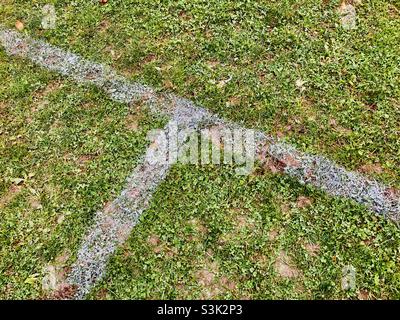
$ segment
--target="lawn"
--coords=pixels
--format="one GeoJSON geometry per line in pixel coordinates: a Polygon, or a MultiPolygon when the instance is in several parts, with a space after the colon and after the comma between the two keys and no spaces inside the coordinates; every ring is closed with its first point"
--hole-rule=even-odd
{"type": "Polygon", "coordinates": [[[20,60],[13,60],[0,53],[0,77],[5,80],[0,92],[1,102],[0,169],[1,173],[0,186],[0,297],[5,298],[16,298],[37,297],[41,289],[44,266],[62,253],[64,260],[75,254],[85,230],[90,224],[93,214],[121,192],[127,178],[147,146],[146,134],[149,129],[160,127],[162,123],[143,113],[124,105],[113,103],[94,89],[82,87],[51,75],[20,60]]]}
{"type": "MultiPolygon", "coordinates": [[[[342,29],[337,9],[341,1],[243,1],[155,1],[109,0],[105,5],[95,1],[25,1],[3,0],[0,6],[1,25],[14,29],[18,20],[21,32],[113,67],[127,78],[150,85],[163,92],[173,92],[190,99],[225,118],[282,138],[304,151],[324,155],[350,170],[355,170],[395,188],[400,187],[400,27],[400,1],[352,1],[357,11],[357,29],[342,29]],[[56,28],[48,30],[41,29],[42,6],[53,3],[56,10],[56,28]]],[[[228,167],[176,165],[159,188],[130,238],[111,259],[105,277],[93,290],[88,298],[107,299],[166,298],[248,298],[253,299],[326,298],[400,298],[400,231],[396,225],[350,201],[330,197],[318,190],[304,186],[280,173],[272,174],[260,166],[249,176],[239,177],[228,167]],[[350,290],[341,289],[342,269],[349,264],[356,269],[356,287],[350,290]]],[[[75,259],[80,242],[96,211],[117,197],[148,144],[146,134],[150,129],[163,127],[164,120],[152,117],[139,107],[116,103],[96,88],[83,86],[34,66],[23,60],[9,57],[0,48],[0,298],[45,298],[49,294],[41,287],[46,267],[52,265],[66,272],[75,259]]]]}

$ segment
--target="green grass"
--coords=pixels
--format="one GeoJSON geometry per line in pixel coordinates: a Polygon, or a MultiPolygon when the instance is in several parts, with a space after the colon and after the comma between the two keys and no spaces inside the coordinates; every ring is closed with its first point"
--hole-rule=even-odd
{"type": "MultiPolygon", "coordinates": [[[[189,98],[224,117],[287,139],[302,150],[326,155],[348,169],[362,171],[392,186],[400,187],[400,89],[400,46],[400,1],[365,0],[357,8],[357,30],[347,31],[341,28],[336,10],[340,1],[199,1],[149,1],[111,0],[105,6],[93,1],[5,1],[0,6],[1,24],[13,28],[17,19],[24,23],[24,33],[78,53],[89,59],[110,65],[128,78],[189,98]],[[42,5],[54,2],[57,15],[56,30],[41,30],[42,5]],[[299,79],[304,82],[302,91],[295,83],[299,79]]],[[[110,262],[107,276],[91,294],[92,298],[306,298],[356,298],[368,294],[374,298],[399,298],[399,247],[400,232],[394,224],[386,222],[354,203],[330,198],[316,190],[301,186],[287,177],[256,173],[249,177],[236,177],[229,168],[197,168],[177,166],[158,190],[148,210],[128,241],[110,262]],[[280,277],[275,267],[276,257],[282,250],[289,255],[298,277],[280,277]],[[349,264],[357,269],[356,290],[340,290],[341,269],[349,264]],[[312,205],[300,209],[296,203],[299,195],[312,199],[312,205]],[[310,243],[320,248],[314,256],[304,248],[310,243]]],[[[84,87],[32,66],[25,61],[7,57],[1,48],[0,56],[0,298],[39,298],[45,295],[41,288],[44,266],[62,257],[65,269],[73,262],[81,239],[95,212],[117,196],[146,146],[145,134],[149,129],[162,126],[162,121],[111,101],[95,88],[84,87]]]]}
{"type": "Polygon", "coordinates": [[[281,175],[258,174],[247,177],[237,177],[230,168],[212,167],[192,167],[176,166],[154,196],[151,207],[144,215],[127,243],[119,249],[109,266],[107,275],[90,297],[100,299],[228,298],[257,299],[338,299],[355,298],[367,293],[374,298],[400,298],[400,293],[400,245],[400,232],[394,224],[372,215],[363,208],[345,201],[330,198],[319,192],[303,186],[281,175]],[[282,277],[275,268],[276,257],[283,249],[291,258],[292,266],[299,275],[293,278],[282,277]],[[341,290],[341,271],[347,264],[356,267],[356,289],[348,291],[341,290]],[[298,207],[298,198],[302,196],[309,198],[313,203],[303,208],[298,207]],[[316,246],[315,256],[305,248],[311,244],[316,246]],[[210,272],[212,279],[207,280],[210,272]],[[277,233],[273,238],[271,232],[277,233]]]}
{"type": "Polygon", "coordinates": [[[90,224],[94,213],[119,194],[128,176],[147,146],[146,135],[148,130],[162,125],[161,121],[156,121],[142,112],[133,113],[127,106],[110,101],[94,89],[81,87],[48,74],[21,61],[8,58],[0,54],[0,77],[6,81],[1,89],[0,180],[0,298],[35,298],[41,294],[42,267],[60,255],[67,255],[73,260],[84,232],[90,224]],[[139,125],[137,130],[129,129],[135,121],[139,125]]]}
{"type": "Polygon", "coordinates": [[[399,186],[400,149],[398,136],[399,132],[400,93],[398,84],[400,80],[400,47],[395,45],[400,41],[399,1],[371,0],[357,7],[357,30],[342,30],[336,10],[340,1],[216,1],[160,1],[149,3],[145,1],[111,1],[106,5],[88,1],[53,1],[57,14],[57,29],[45,31],[40,28],[42,16],[41,9],[47,0],[28,3],[24,1],[7,1],[0,11],[0,15],[6,25],[13,27],[17,18],[25,23],[25,32],[81,54],[88,58],[110,64],[128,77],[157,87],[163,90],[171,90],[191,99],[228,118],[276,134],[284,134],[288,140],[306,151],[324,153],[349,169],[362,170],[389,183],[399,186]],[[296,86],[297,79],[304,81],[304,91],[300,91],[296,86]],[[233,79],[222,87],[217,85],[228,78],[233,79]]]}

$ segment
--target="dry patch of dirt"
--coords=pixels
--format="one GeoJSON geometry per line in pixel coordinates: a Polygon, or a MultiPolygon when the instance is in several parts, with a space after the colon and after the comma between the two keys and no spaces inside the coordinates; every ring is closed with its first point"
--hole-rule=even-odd
{"type": "Polygon", "coordinates": [[[247,216],[243,215],[239,215],[236,220],[237,222],[237,229],[241,229],[239,230],[246,229],[253,229],[255,226],[255,221],[251,218],[247,216]]]}
{"type": "Polygon", "coordinates": [[[33,99],[34,103],[31,109],[32,112],[36,112],[44,106],[48,104],[48,100],[44,99],[52,93],[62,88],[63,83],[59,80],[53,80],[48,83],[46,87],[40,90],[37,90],[33,95],[33,99]]]}
{"type": "Polygon", "coordinates": [[[256,168],[256,169],[253,174],[256,176],[262,176],[266,174],[266,173],[270,173],[275,174],[284,172],[284,168],[285,168],[284,164],[269,156],[266,151],[268,147],[267,145],[262,145],[260,149],[261,150],[257,155],[258,159],[260,162],[260,166],[256,168]]]}
{"type": "Polygon", "coordinates": [[[269,267],[270,261],[269,255],[267,255],[261,252],[258,252],[249,258],[255,264],[261,268],[265,270],[266,269],[269,267]]]}
{"type": "Polygon", "coordinates": [[[399,16],[400,12],[400,11],[395,5],[389,4],[388,7],[388,13],[391,18],[397,18],[399,16]]]}
{"type": "Polygon", "coordinates": [[[169,90],[167,89],[173,90],[175,89],[175,85],[173,84],[171,80],[164,80],[163,83],[164,90],[165,89],[169,90]]]}
{"type": "Polygon", "coordinates": [[[105,48],[104,51],[111,56],[112,60],[116,61],[120,59],[122,57],[122,53],[121,53],[114,48],[114,47],[110,45],[105,48]]]}
{"type": "Polygon", "coordinates": [[[217,60],[210,60],[206,62],[207,67],[211,69],[213,69],[220,65],[220,62],[217,60]]]}
{"type": "Polygon", "coordinates": [[[188,237],[188,241],[202,241],[207,235],[209,231],[207,227],[205,226],[203,222],[196,218],[189,220],[188,223],[193,231],[191,235],[188,237]]]}
{"type": "Polygon", "coordinates": [[[236,208],[228,210],[227,219],[227,223],[231,228],[220,236],[219,243],[222,245],[228,242],[237,241],[241,241],[244,236],[248,236],[251,232],[251,236],[255,237],[260,234],[261,228],[261,224],[251,216],[249,211],[245,209],[236,208]]]}
{"type": "Polygon", "coordinates": [[[226,276],[220,276],[219,265],[215,262],[207,259],[204,265],[201,269],[196,272],[195,277],[202,290],[200,298],[203,299],[214,299],[224,294],[229,292],[234,293],[237,289],[237,284],[226,276]]]}
{"type": "Polygon", "coordinates": [[[69,269],[66,265],[68,260],[70,256],[68,252],[64,252],[55,258],[53,262],[46,265],[43,270],[44,275],[42,279],[42,288],[46,295],[53,299],[65,299],[70,297],[73,293],[71,286],[66,283],[66,276],[69,270],[69,269]]]}
{"type": "Polygon", "coordinates": [[[84,154],[84,155],[79,156],[77,161],[79,166],[84,166],[88,163],[93,160],[95,156],[93,155],[88,154],[84,154]]]}
{"type": "Polygon", "coordinates": [[[352,1],[342,1],[338,9],[337,9],[340,16],[340,20],[342,27],[346,30],[350,30],[355,29],[357,25],[356,24],[357,14],[355,8],[350,2],[354,2],[352,1]]]}
{"type": "Polygon", "coordinates": [[[58,289],[51,295],[45,298],[48,298],[46,299],[59,300],[68,300],[72,298],[73,298],[74,294],[76,293],[77,289],[74,285],[64,284],[62,284],[59,289],[58,289]]]}
{"type": "Polygon", "coordinates": [[[146,64],[153,62],[157,60],[157,56],[155,54],[151,53],[152,54],[148,54],[142,61],[145,65],[146,64]]]}
{"type": "Polygon", "coordinates": [[[241,101],[241,98],[239,97],[234,96],[230,98],[229,98],[227,102],[226,101],[226,106],[229,107],[234,107],[240,105],[241,101]]]}
{"type": "Polygon", "coordinates": [[[140,118],[137,114],[131,114],[126,117],[126,122],[125,120],[126,127],[128,130],[136,132],[139,128],[139,124],[140,118]]]}
{"type": "Polygon", "coordinates": [[[29,203],[32,209],[34,210],[38,210],[42,209],[42,205],[39,200],[39,199],[35,198],[37,197],[32,197],[29,199],[29,203]]]}
{"type": "Polygon", "coordinates": [[[368,164],[361,166],[359,170],[363,173],[366,174],[381,174],[383,173],[383,169],[381,165],[379,163],[375,163],[373,164],[368,164]]]}
{"type": "Polygon", "coordinates": [[[281,210],[282,214],[287,215],[289,215],[291,210],[291,208],[290,204],[289,204],[285,202],[281,204],[280,207],[280,212],[281,210]]]}
{"type": "Polygon", "coordinates": [[[6,206],[21,192],[22,188],[23,187],[14,184],[12,185],[11,185],[7,192],[0,198],[0,208],[2,208],[6,206]]]}
{"type": "Polygon", "coordinates": [[[312,205],[312,200],[309,198],[304,196],[300,196],[297,198],[296,205],[300,209],[308,207],[312,205]]]}
{"type": "Polygon", "coordinates": [[[84,102],[86,103],[82,103],[80,106],[80,108],[84,110],[88,110],[96,108],[96,105],[92,102],[84,102]]]}
{"type": "Polygon", "coordinates": [[[106,20],[103,20],[99,23],[98,28],[99,32],[102,33],[106,32],[110,27],[111,26],[111,22],[110,21],[105,19],[106,20]]]}
{"type": "MultiPolygon", "coordinates": [[[[0,101],[0,114],[4,113],[2,112],[9,108],[9,104],[4,101],[0,101]]],[[[0,132],[1,134],[1,130],[0,132]]]]}
{"type": "Polygon", "coordinates": [[[364,290],[360,290],[358,293],[358,299],[361,300],[371,300],[372,298],[372,297],[368,291],[364,290]]]}
{"type": "Polygon", "coordinates": [[[307,251],[310,256],[317,256],[320,250],[320,245],[318,244],[312,243],[308,243],[304,245],[305,250],[307,251]]]}
{"type": "Polygon", "coordinates": [[[108,290],[105,288],[101,288],[96,294],[96,300],[106,300],[108,294],[108,290]]]}
{"type": "Polygon", "coordinates": [[[268,233],[268,239],[271,241],[275,241],[279,235],[278,231],[275,229],[271,229],[268,233]]]}
{"type": "Polygon", "coordinates": [[[281,250],[279,253],[278,257],[276,259],[274,266],[276,272],[283,278],[296,278],[300,275],[300,271],[298,270],[290,257],[285,251],[281,250]]]}
{"type": "Polygon", "coordinates": [[[150,245],[154,247],[158,245],[158,243],[159,245],[161,241],[160,238],[156,235],[150,235],[147,241],[150,245]]]}
{"type": "Polygon", "coordinates": [[[171,258],[172,258],[178,254],[178,252],[176,248],[172,248],[162,241],[161,240],[157,235],[153,234],[148,237],[147,242],[150,246],[152,250],[155,254],[160,254],[166,257],[171,258]]]}
{"type": "Polygon", "coordinates": [[[283,172],[284,170],[284,166],[279,162],[271,158],[267,158],[263,166],[264,169],[274,174],[283,172]]]}

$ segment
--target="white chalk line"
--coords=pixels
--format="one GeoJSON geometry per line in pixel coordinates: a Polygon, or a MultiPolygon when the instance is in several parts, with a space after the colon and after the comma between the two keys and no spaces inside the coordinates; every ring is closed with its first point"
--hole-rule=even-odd
{"type": "MultiPolygon", "coordinates": [[[[75,262],[67,279],[67,283],[74,286],[76,289],[72,298],[83,299],[97,281],[102,277],[108,261],[110,257],[118,246],[125,242],[143,211],[147,209],[153,193],[161,181],[164,180],[173,162],[167,161],[157,161],[157,151],[162,145],[166,143],[165,139],[168,135],[167,131],[176,123],[171,120],[159,135],[154,140],[146,152],[145,155],[128,180],[126,188],[122,191],[121,195],[103,210],[95,214],[94,222],[83,240],[75,262]]],[[[186,122],[180,129],[179,141],[176,141],[178,149],[187,136],[185,132],[186,122]]]]}

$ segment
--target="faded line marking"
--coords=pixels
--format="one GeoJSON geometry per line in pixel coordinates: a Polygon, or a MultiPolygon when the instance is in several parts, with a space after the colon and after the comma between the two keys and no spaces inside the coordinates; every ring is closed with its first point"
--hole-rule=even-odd
{"type": "MultiPolygon", "coordinates": [[[[153,193],[156,189],[160,182],[164,180],[170,168],[174,163],[170,161],[159,161],[158,157],[163,155],[157,151],[167,142],[168,132],[175,124],[175,120],[171,120],[164,129],[154,140],[148,148],[145,155],[128,180],[126,188],[122,191],[121,195],[103,210],[95,214],[94,222],[84,239],[78,252],[77,259],[73,266],[67,280],[68,284],[76,288],[73,299],[83,299],[95,284],[103,275],[109,258],[113,253],[117,247],[126,241],[135,225],[137,224],[140,216],[148,207],[153,193]]],[[[188,127],[197,128],[197,123],[191,118],[181,118],[177,146],[178,150],[189,134],[184,129],[188,127]]]]}
{"type": "MultiPolygon", "coordinates": [[[[102,277],[109,258],[120,244],[125,242],[134,226],[138,223],[139,217],[148,206],[153,192],[161,181],[165,178],[170,167],[169,163],[150,163],[153,152],[152,147],[149,147],[143,160],[135,169],[121,195],[102,211],[95,214],[94,222],[92,226],[84,239],[78,252],[77,258],[68,277],[67,282],[71,285],[76,286],[75,299],[82,299],[90,290],[95,283],[102,277]]],[[[158,138],[154,143],[158,144],[158,138]]]]}

